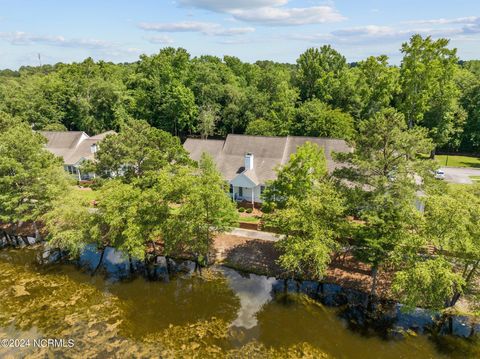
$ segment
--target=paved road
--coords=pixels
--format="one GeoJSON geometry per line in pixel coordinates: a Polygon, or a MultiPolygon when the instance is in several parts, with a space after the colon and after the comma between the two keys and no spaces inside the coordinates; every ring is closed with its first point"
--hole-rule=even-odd
{"type": "Polygon", "coordinates": [[[244,229],[239,228],[235,228],[235,229],[228,233],[236,236],[243,237],[253,239],[259,239],[269,241],[278,241],[279,239],[276,234],[268,232],[264,232],[260,231],[244,229]]]}
{"type": "Polygon", "coordinates": [[[472,168],[466,168],[446,167],[441,168],[445,173],[445,180],[448,182],[462,184],[471,184],[474,182],[468,177],[473,176],[480,176],[480,169],[472,168]]]}

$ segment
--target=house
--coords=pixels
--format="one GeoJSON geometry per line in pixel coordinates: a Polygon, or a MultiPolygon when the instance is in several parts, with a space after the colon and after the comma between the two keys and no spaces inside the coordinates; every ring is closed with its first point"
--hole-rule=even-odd
{"type": "Polygon", "coordinates": [[[91,137],[84,132],[78,131],[59,132],[55,131],[39,131],[47,140],[46,148],[55,155],[63,158],[64,168],[67,172],[75,176],[80,180],[88,180],[95,177],[95,174],[91,173],[82,173],[80,169],[81,164],[86,160],[93,160],[98,148],[99,143],[108,135],[116,132],[110,131],[91,137]]]}
{"type": "Polygon", "coordinates": [[[244,200],[254,203],[262,203],[261,195],[267,182],[276,178],[275,170],[278,166],[285,165],[298,147],[308,142],[314,143],[325,150],[328,170],[332,172],[337,165],[332,159],[332,152],[350,152],[351,149],[344,140],[327,138],[289,136],[285,137],[274,137],[239,135],[231,134],[224,140],[187,139],[183,147],[188,151],[192,159],[198,161],[203,153],[211,155],[220,171],[230,184],[230,193],[234,199],[240,201],[244,200]]]}

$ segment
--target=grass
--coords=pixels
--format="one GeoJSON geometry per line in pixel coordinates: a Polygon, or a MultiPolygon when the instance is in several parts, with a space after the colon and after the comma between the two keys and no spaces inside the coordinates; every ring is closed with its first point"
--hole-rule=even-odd
{"type": "Polygon", "coordinates": [[[480,176],[470,176],[470,179],[472,179],[472,181],[476,182],[480,182],[480,176]]]}
{"type": "Polygon", "coordinates": [[[79,196],[83,199],[87,201],[91,202],[95,200],[97,195],[96,191],[90,190],[84,190],[80,189],[77,187],[75,187],[76,190],[79,196]]]}
{"type": "Polygon", "coordinates": [[[438,155],[434,158],[439,162],[440,166],[459,167],[463,167],[480,168],[480,158],[478,157],[465,156],[451,155],[438,155]]]}
{"type": "Polygon", "coordinates": [[[254,223],[259,223],[260,221],[261,220],[257,217],[253,216],[241,216],[239,213],[238,220],[239,222],[254,223]]]}

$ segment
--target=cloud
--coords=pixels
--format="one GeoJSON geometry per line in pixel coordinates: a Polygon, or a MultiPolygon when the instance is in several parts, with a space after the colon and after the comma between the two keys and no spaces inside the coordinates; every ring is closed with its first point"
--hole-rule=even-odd
{"type": "Polygon", "coordinates": [[[234,18],[244,21],[257,23],[270,26],[288,26],[297,25],[316,24],[332,22],[338,22],[346,19],[337,10],[330,6],[313,6],[315,7],[301,8],[288,8],[266,7],[250,10],[232,10],[231,13],[234,18]]]}
{"type": "Polygon", "coordinates": [[[405,41],[413,35],[418,34],[423,36],[454,38],[460,37],[465,38],[469,35],[480,34],[480,17],[464,17],[462,18],[448,19],[420,20],[404,22],[399,26],[386,26],[370,25],[340,29],[328,33],[306,34],[294,34],[290,35],[290,39],[313,42],[327,42],[350,45],[373,44],[386,43],[396,41],[405,41]],[[427,25],[425,26],[404,26],[408,24],[417,25],[427,25]]]}
{"type": "Polygon", "coordinates": [[[63,47],[78,48],[101,50],[102,49],[108,49],[117,46],[113,43],[101,40],[93,39],[67,39],[62,36],[36,35],[23,32],[0,32],[0,38],[14,45],[27,45],[38,44],[63,47]]]}
{"type": "Polygon", "coordinates": [[[156,35],[158,36],[154,36],[146,38],[150,43],[157,44],[167,45],[175,43],[174,42],[174,40],[170,37],[166,35],[156,35]]]}
{"type": "Polygon", "coordinates": [[[167,23],[140,23],[139,27],[144,30],[162,32],[198,32],[210,36],[236,36],[254,32],[256,30],[252,27],[245,27],[227,28],[215,23],[191,21],[183,21],[185,22],[167,23]]]}
{"type": "Polygon", "coordinates": [[[304,7],[286,7],[290,0],[231,0],[227,1],[217,0],[178,0],[180,5],[194,7],[211,11],[230,14],[234,19],[242,21],[255,23],[267,26],[289,26],[311,24],[318,24],[330,22],[337,22],[345,19],[333,6],[327,5],[304,7]]]}
{"type": "Polygon", "coordinates": [[[441,19],[419,20],[414,20],[406,22],[408,24],[435,25],[454,24],[479,24],[480,22],[480,17],[474,16],[470,16],[468,17],[462,17],[450,19],[440,18],[441,19]]]}
{"type": "Polygon", "coordinates": [[[205,9],[217,12],[226,12],[230,10],[238,10],[253,9],[263,7],[279,6],[287,4],[289,0],[178,0],[179,5],[194,7],[198,8],[205,9]]]}

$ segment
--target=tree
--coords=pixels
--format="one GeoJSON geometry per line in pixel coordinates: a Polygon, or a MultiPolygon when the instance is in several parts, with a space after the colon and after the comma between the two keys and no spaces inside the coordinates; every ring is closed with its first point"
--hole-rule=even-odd
{"type": "Polygon", "coordinates": [[[186,164],[190,163],[188,154],[181,145],[179,139],[164,131],[152,127],[144,121],[134,120],[129,120],[122,128],[119,134],[111,135],[107,136],[102,142],[96,155],[95,164],[97,174],[103,177],[114,177],[119,175],[123,175],[124,179],[128,181],[135,177],[140,177],[151,171],[157,171],[163,168],[169,164],[186,164]]]}
{"type": "Polygon", "coordinates": [[[427,190],[433,182],[434,161],[424,160],[421,155],[429,152],[433,144],[427,137],[425,129],[416,127],[408,130],[403,115],[392,109],[384,109],[371,118],[360,123],[358,135],[354,144],[355,152],[337,155],[338,160],[347,165],[333,172],[336,177],[350,182],[345,192],[356,192],[361,194],[353,197],[359,202],[353,204],[355,215],[365,223],[356,229],[356,256],[361,260],[371,265],[373,281],[370,294],[375,295],[378,271],[383,265],[391,260],[401,247],[416,247],[422,243],[417,231],[422,222],[415,207],[418,192],[427,190]]]}
{"type": "Polygon", "coordinates": [[[131,183],[124,183],[117,180],[111,180],[101,188],[98,194],[98,203],[93,222],[92,235],[100,240],[102,250],[107,246],[111,246],[119,250],[131,259],[135,258],[141,260],[145,259],[147,245],[152,244],[154,248],[156,243],[163,240],[163,227],[170,214],[170,203],[168,199],[172,182],[166,170],[143,178],[137,179],[131,183]]]}
{"type": "Polygon", "coordinates": [[[263,119],[256,119],[258,120],[251,121],[248,125],[245,131],[246,136],[247,135],[262,136],[274,136],[275,132],[274,125],[268,121],[267,121],[263,119]]]}
{"type": "Polygon", "coordinates": [[[4,114],[0,114],[0,220],[5,223],[33,222],[35,226],[40,217],[52,208],[54,200],[64,193],[68,186],[67,176],[63,170],[61,160],[49,152],[44,147],[46,140],[43,136],[32,131],[28,124],[4,114]]]}
{"type": "Polygon", "coordinates": [[[301,99],[304,101],[315,98],[347,112],[351,111],[355,105],[356,99],[354,95],[354,84],[352,75],[348,68],[345,57],[340,54],[329,45],[325,45],[319,49],[311,48],[307,50],[301,55],[297,61],[298,66],[297,81],[300,92],[301,99]]]}
{"type": "Polygon", "coordinates": [[[75,189],[72,189],[63,196],[55,200],[50,211],[45,214],[42,218],[48,234],[46,239],[52,247],[57,248],[68,253],[72,258],[76,258],[80,254],[87,244],[95,243],[95,238],[89,235],[92,222],[91,204],[75,189]]]}
{"type": "Polygon", "coordinates": [[[325,180],[314,185],[312,190],[302,199],[290,197],[283,208],[267,215],[265,221],[268,225],[276,228],[284,236],[276,245],[282,251],[277,263],[294,278],[301,279],[321,279],[324,274],[331,259],[332,253],[340,246],[337,240],[341,238],[345,221],[344,210],[344,200],[335,189],[333,183],[325,180]]]}
{"type": "Polygon", "coordinates": [[[209,106],[210,107],[205,107],[201,108],[198,118],[197,131],[200,132],[202,139],[206,139],[210,136],[214,134],[216,122],[219,121],[215,109],[209,106]]]}
{"type": "Polygon", "coordinates": [[[434,41],[429,37],[423,38],[418,34],[411,37],[409,43],[404,43],[401,50],[404,55],[401,66],[401,100],[398,108],[405,114],[409,127],[416,125],[422,125],[430,130],[430,135],[438,147],[445,144],[460,130],[465,118],[462,111],[458,105],[459,92],[454,80],[454,76],[457,66],[456,49],[448,49],[449,39],[439,39],[434,41]]]}
{"type": "Polygon", "coordinates": [[[396,96],[400,89],[399,84],[399,71],[397,67],[389,66],[387,55],[382,55],[377,57],[371,56],[365,60],[360,62],[356,68],[358,74],[355,86],[361,100],[361,107],[359,117],[363,119],[370,117],[380,110],[387,107],[391,106],[393,98],[396,96]]]}
{"type": "Polygon", "coordinates": [[[305,136],[323,137],[347,139],[353,138],[355,132],[353,119],[349,114],[345,113],[338,109],[334,109],[317,99],[313,99],[305,102],[297,109],[295,127],[294,125],[293,131],[296,135],[305,136]]]}
{"type": "Polygon", "coordinates": [[[209,255],[215,235],[225,231],[231,227],[237,219],[236,207],[228,195],[228,185],[216,168],[212,158],[203,153],[198,165],[198,170],[193,176],[189,176],[190,186],[186,188],[183,196],[181,196],[178,212],[168,222],[167,238],[171,241],[176,241],[174,247],[192,255],[196,262],[198,268],[209,263],[209,255]]]}
{"type": "Polygon", "coordinates": [[[476,285],[479,276],[480,256],[480,228],[478,224],[480,217],[480,187],[476,185],[468,188],[450,188],[445,192],[433,195],[427,198],[425,209],[425,235],[428,244],[436,248],[435,256],[430,256],[425,259],[415,258],[419,263],[405,268],[397,275],[395,287],[405,300],[412,305],[425,304],[434,309],[438,309],[455,305],[462,294],[471,294],[476,285]],[[416,276],[415,271],[423,271],[426,267],[435,272],[435,279],[438,284],[429,288],[424,288],[420,282],[425,276],[416,276]],[[421,302],[421,295],[431,299],[427,302],[421,302]],[[410,284],[402,289],[398,290],[406,282],[410,284]]]}
{"type": "Polygon", "coordinates": [[[326,161],[323,149],[312,143],[308,142],[302,146],[298,147],[296,153],[292,154],[288,163],[284,166],[277,169],[277,179],[268,183],[263,194],[264,205],[262,206],[267,210],[272,210],[276,208],[283,208],[291,197],[301,199],[305,198],[318,182],[324,178],[327,174],[327,170],[326,161]]]}

